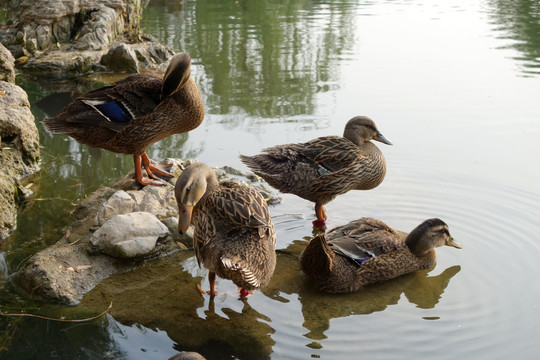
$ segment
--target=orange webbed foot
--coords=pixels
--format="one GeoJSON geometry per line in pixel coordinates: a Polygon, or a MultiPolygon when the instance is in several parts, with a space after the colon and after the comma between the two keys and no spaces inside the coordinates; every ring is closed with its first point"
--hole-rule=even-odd
{"type": "Polygon", "coordinates": [[[140,185],[145,186],[149,185],[160,186],[164,186],[165,184],[161,182],[157,181],[147,178],[141,176],[141,178],[137,179],[136,177],[135,179],[140,185]]]}
{"type": "Polygon", "coordinates": [[[216,291],[211,289],[212,290],[207,291],[203,290],[200,285],[201,284],[197,284],[197,290],[203,295],[211,295],[209,296],[213,297],[217,295],[216,291]]]}
{"type": "Polygon", "coordinates": [[[173,165],[167,164],[151,164],[151,162],[149,158],[146,153],[142,153],[144,154],[140,155],[141,159],[142,166],[146,171],[149,177],[154,178],[152,179],[157,179],[156,174],[163,177],[173,177],[173,175],[169,172],[165,170],[169,168],[173,165]]]}

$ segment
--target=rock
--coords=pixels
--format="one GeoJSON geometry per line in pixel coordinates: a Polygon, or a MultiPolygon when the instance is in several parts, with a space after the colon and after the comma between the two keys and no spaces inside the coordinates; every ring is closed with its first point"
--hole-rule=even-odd
{"type": "Polygon", "coordinates": [[[26,73],[40,78],[71,79],[93,71],[105,70],[101,60],[114,71],[122,71],[137,72],[143,70],[155,70],[160,64],[169,60],[174,53],[171,48],[157,43],[153,38],[140,32],[139,22],[145,2],[129,0],[61,0],[45,0],[37,2],[32,0],[21,0],[20,11],[13,11],[14,17],[9,21],[10,25],[0,28],[0,40],[16,58],[27,55],[28,61],[21,63],[20,68],[26,73]]]}
{"type": "Polygon", "coordinates": [[[133,49],[125,44],[122,44],[115,47],[109,49],[108,53],[103,56],[100,63],[115,71],[122,71],[124,70],[130,73],[138,73],[139,71],[137,55],[133,49]]]}
{"type": "Polygon", "coordinates": [[[138,211],[139,209],[136,203],[133,199],[128,193],[123,190],[119,190],[112,195],[101,207],[96,216],[95,221],[95,225],[100,226],[104,224],[111,219],[117,215],[129,213],[133,211],[138,211]]]}
{"type": "Polygon", "coordinates": [[[53,300],[61,303],[72,304],[77,304],[83,295],[94,287],[99,282],[121,269],[128,270],[127,266],[119,263],[116,259],[105,255],[89,256],[84,249],[86,244],[79,243],[74,245],[70,244],[60,244],[47,248],[33,256],[28,262],[25,267],[15,274],[12,280],[17,286],[27,292],[29,296],[39,299],[53,300]]]}
{"type": "Polygon", "coordinates": [[[27,178],[32,174],[39,170],[39,138],[38,131],[34,122],[34,117],[31,113],[27,95],[20,87],[0,80],[0,212],[0,239],[6,238],[15,227],[17,205],[15,201],[19,198],[19,193],[24,193],[23,189],[27,178]]]}
{"type": "Polygon", "coordinates": [[[162,220],[162,222],[168,229],[170,234],[171,234],[173,239],[177,244],[180,249],[185,250],[193,247],[193,229],[191,226],[186,233],[182,234],[178,233],[178,216],[173,216],[175,217],[170,217],[162,220]]]}
{"type": "Polygon", "coordinates": [[[0,81],[3,81],[11,83],[15,83],[15,71],[14,64],[15,60],[11,53],[4,46],[0,44],[0,81]]]}
{"type": "MultiPolygon", "coordinates": [[[[164,182],[164,186],[147,186],[140,190],[126,189],[134,184],[132,174],[128,174],[112,187],[103,187],[92,193],[78,204],[72,214],[73,222],[69,228],[69,236],[64,236],[55,244],[39,252],[29,259],[23,268],[11,278],[17,286],[32,297],[50,301],[74,304],[78,303],[83,295],[92,289],[102,280],[116,273],[130,271],[150,260],[167,255],[179,249],[193,248],[192,228],[184,235],[178,234],[178,211],[174,195],[174,178],[169,182],[164,182]],[[153,214],[141,212],[141,207],[154,212],[153,214]],[[131,209],[130,213],[120,214],[131,209]]],[[[197,161],[191,160],[167,159],[162,163],[171,164],[170,171],[178,176],[184,168],[197,161]]],[[[220,171],[222,176],[226,176],[225,171],[220,171]]]]}
{"type": "Polygon", "coordinates": [[[91,246],[88,249],[89,253],[104,253],[113,257],[126,259],[143,257],[151,253],[155,246],[158,239],[169,234],[168,228],[151,213],[145,212],[136,212],[116,216],[108,221],[90,237],[90,242],[91,246]]]}
{"type": "Polygon", "coordinates": [[[174,54],[171,48],[160,44],[156,40],[149,36],[145,36],[149,41],[142,44],[128,44],[116,42],[111,45],[107,53],[102,57],[101,62],[102,65],[114,71],[125,71],[133,73],[139,72],[143,69],[155,69],[164,72],[168,64],[168,61],[174,54]]]}
{"type": "Polygon", "coordinates": [[[177,214],[178,210],[174,194],[174,187],[154,187],[145,187],[144,196],[141,202],[137,204],[142,211],[147,211],[151,212],[161,219],[163,219],[177,214]]]}
{"type": "Polygon", "coordinates": [[[112,4],[106,4],[104,3],[97,6],[89,12],[89,19],[83,23],[83,25],[80,29],[78,37],[73,45],[74,48],[80,50],[102,50],[106,48],[111,41],[126,30],[123,16],[122,15],[121,8],[113,8],[109,6],[112,4]]]}

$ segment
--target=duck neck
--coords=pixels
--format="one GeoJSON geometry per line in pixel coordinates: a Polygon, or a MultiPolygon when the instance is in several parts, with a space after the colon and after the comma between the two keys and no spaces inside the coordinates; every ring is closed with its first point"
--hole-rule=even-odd
{"type": "Polygon", "coordinates": [[[420,238],[416,237],[413,230],[407,237],[405,241],[407,246],[409,249],[419,261],[422,269],[431,268],[435,263],[436,257],[435,250],[433,246],[424,241],[420,238]]]}
{"type": "Polygon", "coordinates": [[[200,204],[204,203],[209,195],[215,191],[219,187],[219,183],[214,173],[212,172],[208,172],[205,178],[206,184],[206,190],[202,197],[201,198],[197,203],[196,208],[198,208],[200,204]]]}

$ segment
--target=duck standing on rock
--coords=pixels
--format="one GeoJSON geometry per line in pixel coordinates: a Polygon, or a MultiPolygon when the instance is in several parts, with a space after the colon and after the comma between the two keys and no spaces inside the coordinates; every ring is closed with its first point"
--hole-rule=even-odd
{"type": "Polygon", "coordinates": [[[135,180],[142,185],[163,185],[159,182],[143,177],[142,172],[143,166],[150,178],[156,179],[155,173],[162,176],[173,177],[164,169],[168,166],[152,165],[145,151],[148,146],[171,135],[189,131],[199,126],[204,119],[204,107],[200,93],[194,80],[190,75],[191,58],[188,54],[180,53],[173,57],[163,77],[153,73],[133,74],[108,86],[93,90],[79,97],[61,110],[57,117],[44,119],[43,123],[46,129],[53,133],[67,134],[82,144],[105,149],[116,153],[133,154],[135,166],[135,180]]]}
{"type": "Polygon", "coordinates": [[[395,278],[401,275],[418,270],[432,268],[435,264],[436,259],[435,248],[444,245],[452,246],[461,249],[461,245],[453,239],[449,232],[447,224],[437,218],[426,220],[408,234],[392,229],[380,220],[369,218],[361,218],[346,225],[335,228],[327,234],[319,233],[310,241],[300,256],[300,262],[302,270],[313,283],[321,290],[332,293],[349,292],[358,290],[366,285],[395,278]]]}
{"type": "Polygon", "coordinates": [[[393,145],[377,129],[373,120],[365,116],[357,116],[347,122],[344,132],[343,137],[333,136],[320,137],[305,143],[280,145],[264,149],[262,154],[251,156],[240,155],[241,161],[247,165],[254,173],[260,176],[272,186],[284,193],[291,193],[307,200],[315,202],[315,211],[317,219],[313,223],[315,228],[326,229],[326,216],[324,205],[332,200],[338,195],[343,194],[351,190],[366,190],[375,188],[383,181],[386,171],[386,163],[381,151],[369,140],[376,140],[386,144],[393,145]]]}
{"type": "Polygon", "coordinates": [[[194,227],[194,234],[193,238],[195,253],[199,265],[203,264],[209,270],[210,296],[216,296],[215,283],[216,274],[223,278],[232,280],[240,289],[241,298],[247,297],[251,291],[266,285],[273,274],[276,263],[276,255],[275,251],[276,237],[274,228],[265,199],[260,193],[248,186],[229,180],[218,182],[215,173],[207,164],[195,163],[184,170],[177,180],[175,187],[175,195],[179,209],[179,232],[184,234],[192,223],[194,227]]]}

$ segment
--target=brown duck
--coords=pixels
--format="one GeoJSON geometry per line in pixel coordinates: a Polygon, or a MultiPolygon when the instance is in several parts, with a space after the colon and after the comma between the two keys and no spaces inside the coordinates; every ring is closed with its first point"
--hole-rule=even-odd
{"type": "Polygon", "coordinates": [[[146,147],[171,135],[189,131],[199,126],[204,118],[204,107],[200,93],[193,79],[190,75],[191,58],[186,53],[179,53],[173,57],[163,77],[153,73],[134,74],[108,86],[93,90],[79,97],[60,111],[57,117],[42,120],[45,127],[49,132],[66,134],[83,144],[108,150],[116,153],[133,154],[135,166],[135,180],[142,185],[162,185],[162,184],[142,176],[143,165],[149,177],[156,179],[154,173],[164,176],[173,176],[164,170],[165,166],[152,165],[146,153],[146,147]]]}
{"type": "Polygon", "coordinates": [[[383,181],[386,171],[385,159],[380,150],[369,140],[376,140],[391,145],[390,141],[385,138],[377,129],[374,122],[370,118],[363,116],[357,116],[347,122],[344,132],[343,137],[333,136],[320,137],[305,143],[289,144],[263,149],[263,153],[253,156],[240,155],[241,160],[255,173],[263,178],[272,186],[284,193],[291,193],[307,200],[315,202],[315,211],[317,220],[312,223],[317,228],[325,229],[326,215],[324,205],[332,200],[338,195],[343,194],[351,190],[366,190],[374,188],[383,181]]]}
{"type": "Polygon", "coordinates": [[[215,296],[215,275],[232,280],[240,289],[240,297],[246,297],[251,291],[266,285],[272,276],[276,263],[275,245],[276,241],[275,232],[266,201],[260,193],[248,186],[229,180],[218,182],[214,172],[207,164],[197,163],[185,169],[176,182],[175,195],[179,209],[179,232],[184,234],[192,223],[194,227],[194,249],[199,266],[204,265],[209,271],[210,295],[215,296]]]}
{"type": "Polygon", "coordinates": [[[451,237],[447,225],[441,220],[437,218],[426,220],[408,234],[392,229],[380,220],[369,218],[362,218],[331,230],[328,234],[320,233],[313,238],[300,256],[300,262],[302,270],[313,283],[321,290],[332,293],[356,291],[369,284],[388,280],[413,271],[432,268],[435,264],[436,259],[435,248],[444,245],[462,248],[462,246],[451,237]]]}

